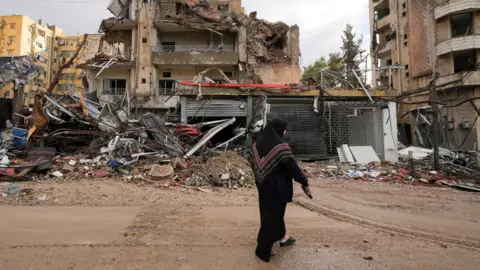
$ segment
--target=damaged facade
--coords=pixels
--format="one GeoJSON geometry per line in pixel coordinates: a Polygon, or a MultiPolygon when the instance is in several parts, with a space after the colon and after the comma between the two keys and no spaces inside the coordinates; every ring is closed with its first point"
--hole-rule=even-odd
{"type": "MultiPolygon", "coordinates": [[[[26,81],[24,100],[25,105],[33,104],[34,93],[38,90],[45,91],[51,79],[53,70],[53,65],[55,37],[63,36],[63,30],[53,25],[44,24],[43,20],[35,21],[26,16],[20,15],[10,15],[8,16],[0,16],[0,56],[7,57],[17,56],[28,57],[30,62],[37,68],[38,75],[30,80],[26,81]]],[[[13,99],[13,83],[7,83],[1,90],[2,98],[8,98],[13,99]]]]}
{"type": "Polygon", "coordinates": [[[100,31],[105,33],[104,40],[116,49],[109,52],[99,49],[99,54],[88,61],[84,68],[88,71],[89,91],[98,93],[99,101],[110,102],[127,91],[131,96],[136,98],[136,107],[141,112],[152,110],[165,111],[178,105],[179,100],[176,90],[181,81],[192,81],[202,73],[204,82],[273,83],[281,84],[298,83],[300,79],[299,56],[299,30],[297,26],[290,27],[281,22],[271,23],[256,18],[256,14],[245,15],[241,6],[241,1],[134,1],[112,1],[108,8],[116,17],[105,20],[101,23],[100,31]],[[220,69],[222,73],[212,70],[202,72],[210,68],[220,69]]]}
{"type": "MultiPolygon", "coordinates": [[[[89,34],[87,40],[73,63],[68,67],[63,70],[58,84],[53,91],[53,95],[61,95],[66,91],[70,91],[85,94],[88,90],[88,84],[86,79],[87,75],[83,69],[79,68],[89,59],[95,56],[98,52],[99,45],[103,37],[101,34],[93,35],[89,34]]],[[[75,53],[78,47],[83,42],[83,35],[79,36],[64,36],[56,38],[55,46],[53,49],[55,52],[53,60],[54,66],[52,71],[56,72],[62,64],[69,60],[75,53]]]]}
{"type": "MultiPolygon", "coordinates": [[[[399,122],[403,123],[401,129],[402,141],[407,144],[414,143],[428,148],[432,147],[431,136],[431,127],[433,118],[431,108],[425,107],[430,99],[428,91],[434,80],[438,94],[438,102],[442,103],[440,111],[441,131],[441,145],[451,149],[477,149],[480,142],[479,134],[480,122],[476,121],[477,111],[469,101],[459,105],[463,101],[480,97],[480,72],[478,64],[480,60],[480,5],[479,1],[462,0],[394,1],[390,0],[370,0],[370,14],[372,41],[371,54],[374,65],[373,78],[373,86],[380,89],[394,89],[402,101],[413,103],[425,102],[421,104],[399,104],[399,122]]],[[[480,102],[475,99],[474,104],[478,106],[480,102]]]]}

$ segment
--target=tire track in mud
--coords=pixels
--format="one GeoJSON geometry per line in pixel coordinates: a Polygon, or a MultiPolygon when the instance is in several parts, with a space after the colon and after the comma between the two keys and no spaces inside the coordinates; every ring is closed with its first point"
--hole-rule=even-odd
{"type": "Polygon", "coordinates": [[[480,249],[480,241],[471,241],[460,239],[449,238],[405,229],[372,221],[345,213],[331,208],[325,207],[303,198],[294,198],[294,203],[304,208],[336,220],[349,223],[360,226],[391,233],[395,233],[410,237],[418,238],[423,240],[446,243],[462,246],[467,248],[480,249]]]}

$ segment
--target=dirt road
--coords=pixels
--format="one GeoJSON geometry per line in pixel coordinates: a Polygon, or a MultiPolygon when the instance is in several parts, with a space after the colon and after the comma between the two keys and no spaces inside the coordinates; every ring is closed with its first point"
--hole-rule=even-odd
{"type": "MultiPolygon", "coordinates": [[[[313,183],[316,200],[310,202],[321,214],[296,205],[289,205],[286,219],[288,231],[299,240],[295,247],[284,249],[276,246],[277,255],[269,265],[261,264],[253,255],[258,224],[258,213],[255,190],[215,190],[209,193],[184,189],[162,190],[117,182],[85,180],[72,183],[46,183],[29,185],[35,190],[31,198],[3,201],[0,207],[0,269],[307,269],[476,269],[480,262],[479,250],[472,245],[416,236],[374,226],[370,223],[399,227],[437,235],[447,232],[448,239],[476,242],[477,230],[471,223],[478,224],[478,202],[475,198],[446,191],[407,199],[411,191],[398,192],[397,187],[385,185],[372,187],[358,183],[340,185],[336,182],[325,181],[313,183]],[[451,220],[447,225],[431,224],[438,232],[425,229],[429,223],[423,219],[429,211],[442,221],[451,220]],[[393,205],[420,205],[420,210],[405,210],[401,207],[387,207],[393,205]],[[396,211],[402,214],[398,220],[390,218],[389,211],[396,211]],[[406,217],[421,224],[420,228],[405,226],[411,223],[406,217]],[[450,208],[438,203],[449,197],[450,208]],[[386,210],[377,215],[377,209],[386,210]],[[401,197],[391,196],[400,192],[401,197]],[[354,219],[344,219],[350,215],[354,219]],[[472,241],[468,236],[474,234],[472,241]]],[[[298,190],[298,198],[303,198],[298,190]]]]}

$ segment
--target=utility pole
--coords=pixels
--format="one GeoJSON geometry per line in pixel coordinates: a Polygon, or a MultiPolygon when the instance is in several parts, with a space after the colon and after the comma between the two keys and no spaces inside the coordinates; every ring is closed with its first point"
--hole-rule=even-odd
{"type": "Polygon", "coordinates": [[[431,85],[430,100],[430,104],[432,108],[433,113],[432,136],[432,141],[434,153],[434,170],[438,171],[440,170],[439,153],[439,134],[440,130],[439,125],[439,114],[437,98],[437,87],[436,85],[437,75],[435,72],[431,85]]]}

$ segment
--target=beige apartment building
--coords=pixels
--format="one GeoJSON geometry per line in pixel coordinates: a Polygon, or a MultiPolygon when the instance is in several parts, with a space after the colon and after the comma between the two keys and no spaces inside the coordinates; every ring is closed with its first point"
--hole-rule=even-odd
{"type": "MultiPolygon", "coordinates": [[[[63,36],[63,30],[58,27],[44,24],[41,20],[35,21],[24,15],[11,15],[7,16],[0,16],[0,56],[29,56],[33,64],[37,67],[39,75],[28,83],[25,88],[24,103],[27,105],[33,103],[33,93],[37,90],[46,90],[48,83],[51,79],[53,68],[53,64],[52,60],[55,53],[53,49],[56,37],[63,36]]],[[[13,93],[11,90],[12,85],[6,85],[0,92],[1,97],[13,98],[13,93]]]]}
{"type": "MultiPolygon", "coordinates": [[[[87,76],[86,72],[77,66],[84,64],[89,59],[93,58],[98,52],[99,45],[102,40],[103,35],[99,34],[89,34],[85,43],[72,65],[63,70],[59,82],[52,93],[55,95],[61,95],[68,91],[73,91],[80,94],[88,91],[88,85],[85,85],[85,77],[87,76]]],[[[80,45],[83,41],[83,35],[78,36],[69,36],[57,37],[54,46],[55,55],[53,59],[54,65],[54,71],[58,70],[61,64],[69,60],[75,53],[80,45]]]]}
{"type": "MultiPolygon", "coordinates": [[[[374,68],[372,86],[378,89],[391,89],[397,91],[398,95],[409,95],[402,101],[411,102],[428,100],[428,92],[422,91],[426,89],[436,73],[437,78],[435,82],[439,91],[438,96],[441,101],[447,105],[454,105],[469,98],[480,97],[480,70],[478,69],[480,60],[480,0],[370,0],[370,16],[372,41],[371,52],[371,58],[374,68]],[[418,93],[414,95],[407,94],[418,93]]],[[[445,106],[441,111],[441,115],[445,128],[444,142],[449,144],[451,148],[460,147],[471,149],[480,144],[480,121],[475,121],[477,113],[469,102],[459,106],[449,107],[445,106]],[[466,142],[462,143],[467,136],[466,142]]],[[[412,140],[417,142],[423,139],[413,122],[406,117],[398,119],[412,125],[412,140]]],[[[429,104],[418,104],[406,105],[399,105],[399,116],[403,116],[409,111],[429,104]]]]}
{"type": "MultiPolygon", "coordinates": [[[[29,56],[32,62],[38,70],[39,76],[28,82],[25,88],[24,101],[25,105],[31,105],[33,102],[33,95],[36,90],[45,91],[56,72],[59,68],[61,64],[67,61],[72,57],[83,40],[83,35],[77,36],[64,36],[63,30],[54,25],[44,25],[41,19],[37,22],[24,15],[10,15],[8,16],[0,16],[0,56],[29,56]]],[[[103,35],[99,34],[92,34],[88,36],[86,43],[71,66],[63,70],[58,84],[53,91],[53,95],[65,93],[68,90],[80,93],[84,92],[89,88],[82,82],[82,78],[86,76],[86,72],[76,66],[85,63],[87,59],[93,58],[98,52],[99,45],[102,40],[103,35]]],[[[3,87],[0,91],[0,97],[5,98],[13,98],[12,83],[3,87]]]]}

